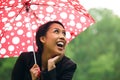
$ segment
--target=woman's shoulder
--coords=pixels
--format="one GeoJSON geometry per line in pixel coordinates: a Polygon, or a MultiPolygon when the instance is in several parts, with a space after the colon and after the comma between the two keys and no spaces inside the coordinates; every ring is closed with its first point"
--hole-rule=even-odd
{"type": "Polygon", "coordinates": [[[70,65],[68,66],[72,65],[71,66],[76,65],[76,64],[73,60],[66,56],[64,56],[60,62],[61,64],[66,65],[70,65]]]}
{"type": "Polygon", "coordinates": [[[22,56],[27,56],[25,57],[29,56],[32,56],[33,54],[33,52],[23,52],[19,55],[22,56]]]}
{"type": "Polygon", "coordinates": [[[19,57],[19,59],[21,59],[27,61],[31,61],[34,57],[32,50],[31,52],[22,52],[19,57]]]}
{"type": "MultiPolygon", "coordinates": [[[[20,56],[25,57],[33,57],[34,56],[34,52],[32,51],[28,52],[22,52],[20,55],[20,56]]],[[[35,56],[39,55],[37,54],[39,53],[35,52],[35,56]]]]}

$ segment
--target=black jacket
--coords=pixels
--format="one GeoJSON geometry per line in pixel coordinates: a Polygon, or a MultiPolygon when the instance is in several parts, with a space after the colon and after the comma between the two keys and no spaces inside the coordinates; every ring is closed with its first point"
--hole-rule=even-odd
{"type": "MultiPolygon", "coordinates": [[[[43,78],[38,80],[72,80],[73,75],[76,69],[76,64],[70,60],[70,59],[65,56],[64,56],[61,61],[60,61],[56,64],[56,68],[48,72],[47,70],[41,72],[41,76],[43,78]]],[[[17,60],[13,69],[12,73],[11,80],[32,80],[31,78],[30,71],[29,73],[30,68],[34,65],[34,61],[33,54],[32,52],[23,52],[25,53],[21,53],[21,54],[17,60]]],[[[41,66],[41,58],[39,53],[36,53],[37,64],[38,64],[40,68],[41,66]]]]}

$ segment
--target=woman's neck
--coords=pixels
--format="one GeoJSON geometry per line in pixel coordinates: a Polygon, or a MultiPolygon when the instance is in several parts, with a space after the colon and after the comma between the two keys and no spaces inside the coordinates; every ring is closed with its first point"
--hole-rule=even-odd
{"type": "Polygon", "coordinates": [[[48,64],[47,66],[48,62],[48,58],[49,60],[51,58],[50,53],[43,51],[42,56],[42,70],[48,69],[47,68],[48,64]]]}

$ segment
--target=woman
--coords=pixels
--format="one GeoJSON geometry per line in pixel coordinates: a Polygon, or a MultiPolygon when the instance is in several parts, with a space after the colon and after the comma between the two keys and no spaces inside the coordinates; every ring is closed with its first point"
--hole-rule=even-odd
{"type": "Polygon", "coordinates": [[[37,53],[36,51],[36,56],[37,64],[34,64],[33,53],[34,52],[25,52],[21,54],[16,62],[16,63],[13,70],[12,75],[12,80],[72,80],[73,75],[76,69],[76,64],[73,62],[68,58],[64,55],[66,43],[66,37],[65,39],[66,34],[63,24],[57,21],[51,21],[46,23],[42,25],[41,25],[36,33],[36,42],[38,49],[37,53]]]}

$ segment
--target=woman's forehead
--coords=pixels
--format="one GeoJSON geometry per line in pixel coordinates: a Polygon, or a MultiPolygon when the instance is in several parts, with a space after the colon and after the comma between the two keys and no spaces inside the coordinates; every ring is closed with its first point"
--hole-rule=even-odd
{"type": "Polygon", "coordinates": [[[56,28],[60,29],[65,30],[62,25],[61,25],[57,23],[53,23],[50,27],[49,29],[52,29],[56,28]]]}

